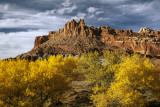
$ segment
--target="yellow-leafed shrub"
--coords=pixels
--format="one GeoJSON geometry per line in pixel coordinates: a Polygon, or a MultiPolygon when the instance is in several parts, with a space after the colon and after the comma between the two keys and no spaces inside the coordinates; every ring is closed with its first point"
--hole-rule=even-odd
{"type": "Polygon", "coordinates": [[[25,106],[32,107],[38,106],[38,107],[43,105],[48,101],[49,101],[54,104],[58,102],[61,97],[61,94],[66,91],[67,91],[71,88],[69,84],[70,84],[71,80],[75,79],[76,74],[75,70],[77,67],[76,63],[77,61],[78,60],[72,57],[63,58],[63,56],[57,56],[52,56],[47,60],[38,60],[34,62],[30,62],[26,60],[22,60],[18,59],[16,60],[0,61],[0,105],[11,106],[17,106],[15,107],[21,106],[25,106]]]}
{"type": "Polygon", "coordinates": [[[120,62],[116,64],[115,62],[115,66],[111,66],[113,67],[114,75],[112,75],[113,81],[112,80],[109,87],[102,83],[104,82],[102,80],[101,84],[98,84],[93,87],[93,93],[91,96],[92,99],[94,103],[97,107],[116,106],[120,106],[137,107],[144,106],[146,103],[147,102],[142,95],[144,91],[149,91],[155,96],[156,96],[158,100],[160,97],[160,92],[159,94],[160,88],[160,82],[159,73],[155,66],[145,57],[141,57],[140,55],[135,54],[131,56],[125,56],[121,57],[121,62],[120,62]]]}

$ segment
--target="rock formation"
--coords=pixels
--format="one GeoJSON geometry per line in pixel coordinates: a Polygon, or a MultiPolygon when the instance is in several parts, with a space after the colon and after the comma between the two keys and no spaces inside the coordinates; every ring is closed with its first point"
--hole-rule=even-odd
{"type": "Polygon", "coordinates": [[[69,54],[75,55],[79,55],[84,52],[89,52],[97,50],[101,53],[104,51],[116,48],[119,48],[125,51],[130,51],[153,56],[160,57],[160,32],[158,31],[154,31],[148,28],[141,28],[139,33],[136,33],[131,30],[127,30],[113,29],[108,26],[100,26],[97,28],[93,27],[93,26],[89,27],[85,25],[84,20],[80,19],[78,23],[74,20],[65,24],[64,28],[60,29],[59,29],[58,33],[53,31],[49,32],[49,35],[41,36],[36,37],[35,41],[35,45],[33,49],[27,53],[18,56],[16,57],[24,58],[32,60],[47,58],[51,55],[61,54],[64,55],[71,55],[69,54]]]}
{"type": "Polygon", "coordinates": [[[140,27],[139,33],[150,33],[154,30],[151,29],[146,27],[142,27],[141,29],[140,27]]]}
{"type": "Polygon", "coordinates": [[[34,47],[35,47],[41,44],[50,39],[49,35],[45,35],[47,36],[39,36],[35,38],[35,42],[34,47]]]}

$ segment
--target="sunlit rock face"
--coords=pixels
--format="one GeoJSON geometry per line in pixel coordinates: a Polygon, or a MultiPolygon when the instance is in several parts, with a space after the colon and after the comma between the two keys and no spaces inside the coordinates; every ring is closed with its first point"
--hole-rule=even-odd
{"type": "Polygon", "coordinates": [[[124,51],[130,51],[153,56],[160,56],[160,33],[159,31],[155,31],[145,27],[140,29],[141,30],[137,33],[130,30],[112,29],[111,27],[107,26],[100,26],[96,28],[92,26],[90,27],[86,26],[86,25],[83,19],[81,19],[77,22],[74,20],[65,24],[64,28],[59,29],[58,32],[52,31],[50,31],[48,35],[36,37],[35,42],[34,48],[30,51],[27,53],[18,56],[18,57],[23,58],[28,58],[31,60],[47,58],[51,55],[61,54],[66,56],[67,55],[78,55],[84,52],[89,52],[98,51],[101,53],[104,51],[109,50],[115,48],[115,47],[123,50],[124,51]]]}
{"type": "Polygon", "coordinates": [[[151,29],[146,27],[142,27],[141,29],[140,27],[139,33],[152,33],[150,32],[154,30],[151,29]]]}

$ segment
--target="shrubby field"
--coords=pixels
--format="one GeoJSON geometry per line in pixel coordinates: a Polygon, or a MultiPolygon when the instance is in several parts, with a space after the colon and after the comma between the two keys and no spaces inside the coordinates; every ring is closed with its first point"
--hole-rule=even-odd
{"type": "Polygon", "coordinates": [[[129,55],[124,55],[118,51],[113,52],[108,52],[101,56],[97,52],[86,54],[85,52],[80,58],[76,58],[71,56],[63,58],[64,57],[59,55],[55,56],[51,56],[48,60],[37,60],[34,62],[30,62],[26,60],[19,60],[21,59],[13,60],[1,60],[0,63],[0,106],[11,106],[21,107],[25,106],[30,107],[40,107],[45,105],[49,103],[53,106],[60,102],[63,98],[63,93],[71,90],[72,88],[71,82],[77,80],[80,74],[85,76],[85,80],[89,82],[92,92],[89,96],[95,106],[99,107],[122,106],[146,106],[148,103],[148,101],[144,95],[144,93],[149,92],[156,97],[157,100],[160,100],[160,77],[158,69],[148,59],[137,54],[129,55]]]}

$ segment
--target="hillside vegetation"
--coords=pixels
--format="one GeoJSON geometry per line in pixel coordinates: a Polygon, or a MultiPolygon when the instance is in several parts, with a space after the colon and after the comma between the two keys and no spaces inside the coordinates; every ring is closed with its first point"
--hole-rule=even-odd
{"type": "Polygon", "coordinates": [[[83,81],[87,81],[90,85],[89,86],[92,93],[86,94],[90,99],[95,106],[99,107],[122,106],[129,106],[133,107],[140,106],[145,106],[149,105],[150,95],[154,96],[156,101],[160,101],[160,73],[156,67],[145,56],[143,57],[137,54],[129,55],[124,55],[120,51],[108,52],[103,54],[101,57],[98,52],[90,53],[88,54],[84,53],[81,58],[69,56],[64,58],[62,55],[52,56],[47,60],[37,60],[34,62],[30,62],[27,60],[23,60],[19,59],[15,60],[1,60],[0,63],[0,106],[26,107],[38,107],[55,106],[61,103],[65,100],[64,93],[71,91],[73,87],[71,83],[80,78],[84,75],[83,81]]]}

